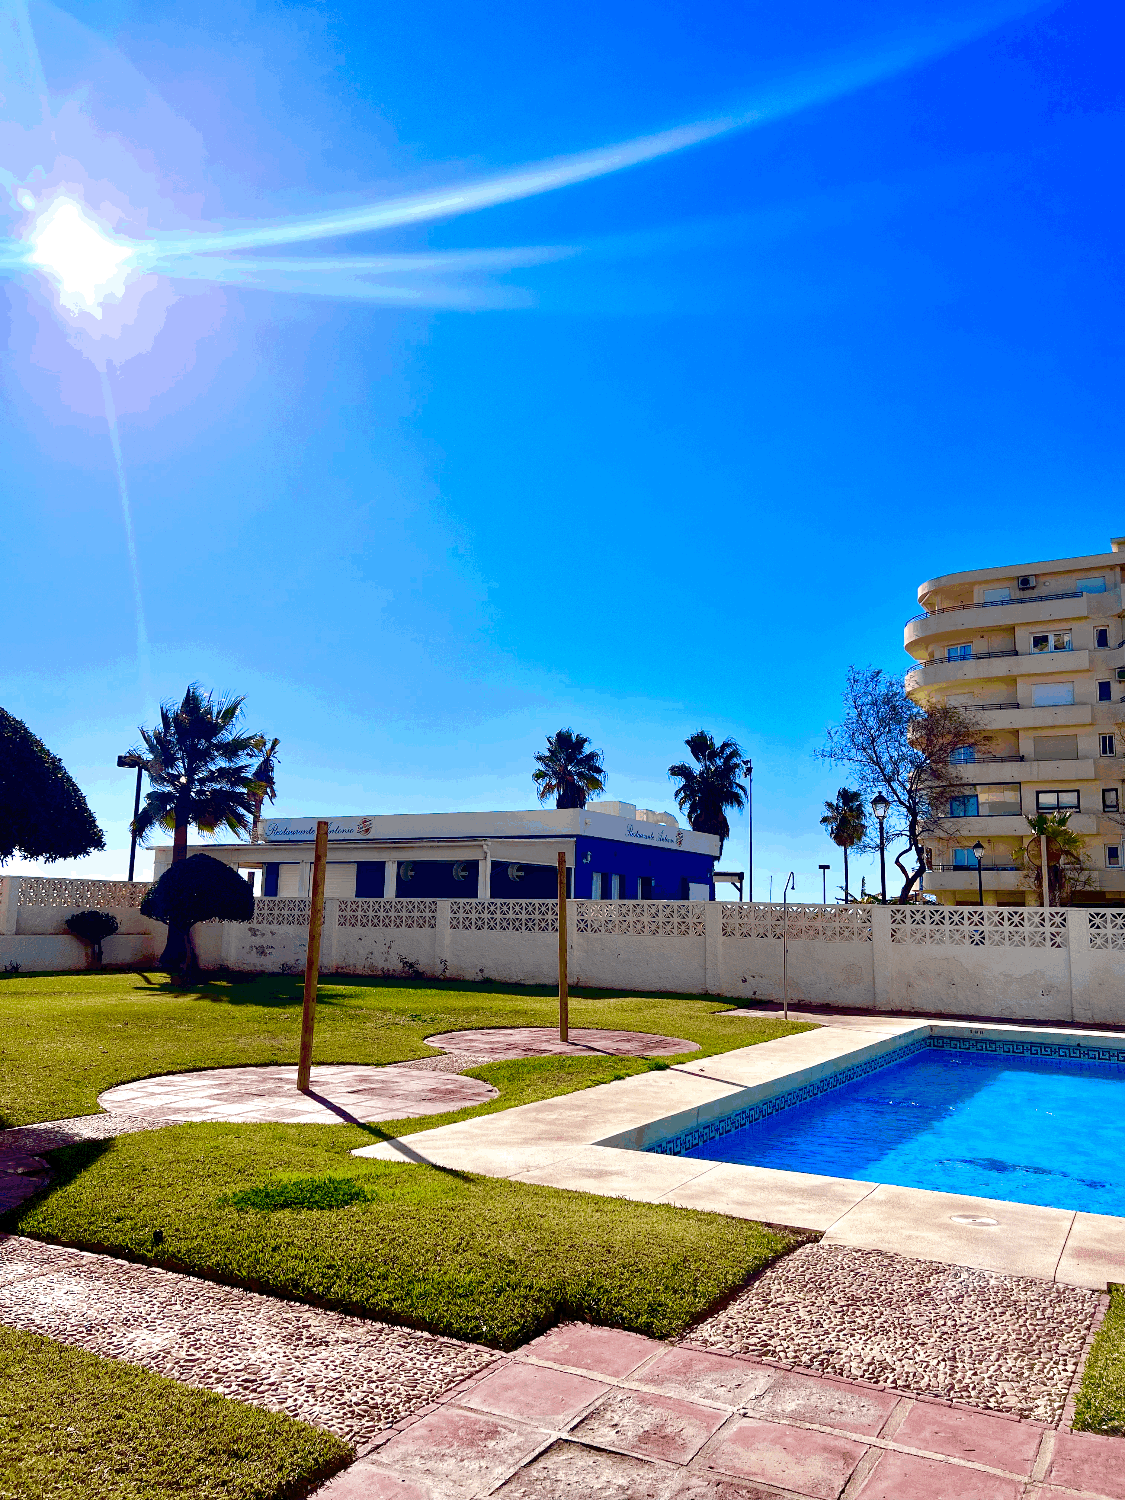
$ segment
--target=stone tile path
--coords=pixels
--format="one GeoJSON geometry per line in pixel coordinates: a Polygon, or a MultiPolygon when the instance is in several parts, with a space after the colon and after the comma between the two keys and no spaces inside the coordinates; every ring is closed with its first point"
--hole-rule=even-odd
{"type": "Polygon", "coordinates": [[[589,1028],[569,1028],[569,1042],[561,1043],[557,1029],[546,1027],[497,1027],[437,1034],[425,1039],[428,1045],[490,1061],[551,1055],[665,1057],[699,1051],[699,1044],[685,1039],[645,1033],[589,1028]]]}
{"type": "Polygon", "coordinates": [[[1079,1496],[1125,1500],[1125,1440],[1058,1431],[1044,1425],[798,1372],[746,1358],[663,1344],[626,1333],[580,1325],[563,1325],[450,1392],[428,1412],[397,1426],[317,1494],[317,1500],[589,1500],[924,1500],[1074,1500],[1079,1496]]]}
{"type": "Polygon", "coordinates": [[[933,1396],[1054,1425],[1059,1422],[1067,1396],[1079,1370],[1090,1329],[1105,1300],[1096,1292],[1046,1281],[823,1243],[805,1246],[768,1269],[724,1309],[693,1329],[691,1343],[713,1351],[791,1363],[823,1374],[868,1381],[900,1391],[933,1396]]]}
{"type": "Polygon", "coordinates": [[[260,1066],[223,1068],[153,1077],[114,1087],[99,1095],[99,1102],[108,1112],[163,1114],[191,1121],[315,1123],[360,1122],[414,1117],[451,1111],[492,1100],[499,1091],[484,1082],[459,1075],[382,1066],[343,1065],[313,1067],[309,1095],[296,1089],[296,1066],[260,1066]]]}
{"type": "Polygon", "coordinates": [[[422,1410],[456,1383],[497,1363],[498,1356],[482,1347],[277,1299],[150,1267],[45,1244],[17,1236],[0,1236],[0,1323],[141,1366],[177,1380],[313,1422],[359,1445],[370,1442],[394,1423],[422,1410]]]}

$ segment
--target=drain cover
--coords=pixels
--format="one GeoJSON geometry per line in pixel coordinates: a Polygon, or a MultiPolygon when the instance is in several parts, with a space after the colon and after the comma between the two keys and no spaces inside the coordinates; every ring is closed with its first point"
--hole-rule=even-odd
{"type": "Polygon", "coordinates": [[[950,1216],[952,1222],[960,1224],[981,1227],[997,1227],[999,1222],[994,1218],[982,1215],[964,1214],[955,1214],[950,1216]]]}

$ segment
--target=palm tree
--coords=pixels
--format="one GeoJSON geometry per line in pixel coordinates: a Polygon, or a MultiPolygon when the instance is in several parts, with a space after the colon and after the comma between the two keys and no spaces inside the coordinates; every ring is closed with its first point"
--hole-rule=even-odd
{"type": "Polygon", "coordinates": [[[1047,838],[1048,887],[1051,904],[1055,906],[1069,905],[1074,891],[1089,888],[1092,880],[1085,865],[1083,840],[1069,826],[1069,813],[1041,813],[1026,818],[1032,835],[1025,845],[1016,849],[1016,861],[1025,871],[1025,876],[1041,904],[1043,891],[1042,850],[1041,838],[1047,838]]]}
{"type": "Polygon", "coordinates": [[[687,737],[685,744],[696,762],[695,767],[683,761],[669,767],[668,776],[681,782],[675,793],[676,803],[686,815],[693,830],[717,835],[720,840],[719,857],[731,830],[725,813],[727,808],[744,808],[748,799],[747,789],[739,779],[748,769],[748,763],[740,746],[730,737],[718,745],[709,733],[702,729],[687,737]]]}
{"type": "Polygon", "coordinates": [[[275,800],[276,793],[275,780],[275,770],[278,757],[276,753],[280,742],[276,737],[267,745],[263,736],[261,740],[262,758],[251,774],[255,782],[261,783],[263,790],[252,795],[253,821],[251,832],[251,844],[260,841],[260,825],[263,802],[267,800],[272,804],[275,800]]]}
{"type": "Polygon", "coordinates": [[[588,738],[567,728],[548,736],[546,750],[535,755],[538,768],[532,773],[540,803],[554,796],[556,809],[584,808],[590,794],[604,791],[607,779],[601,751],[588,749],[590,742],[588,738]]]}
{"type": "Polygon", "coordinates": [[[168,702],[160,708],[160,725],[151,731],[140,729],[145,748],[130,752],[144,758],[151,789],[133,827],[142,842],[157,825],[173,833],[173,864],[187,858],[187,829],[193,825],[208,835],[223,824],[237,835],[249,832],[257,800],[268,794],[267,784],[255,779],[255,763],[267,743],[262,735],[237,733],[244,697],[205,697],[198,684],[189,684],[181,703],[168,702]]]}
{"type": "Polygon", "coordinates": [[[819,820],[827,830],[832,841],[843,850],[844,876],[844,899],[846,905],[849,901],[849,881],[848,850],[863,841],[866,830],[866,815],[861,793],[842,786],[833,802],[825,801],[825,815],[819,820]]]}

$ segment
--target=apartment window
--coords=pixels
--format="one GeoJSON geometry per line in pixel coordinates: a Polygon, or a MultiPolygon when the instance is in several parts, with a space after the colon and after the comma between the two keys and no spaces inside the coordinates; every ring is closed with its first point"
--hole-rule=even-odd
{"type": "Polygon", "coordinates": [[[972,658],[972,643],[960,643],[947,648],[947,661],[955,661],[968,660],[972,658]]]}
{"type": "Polygon", "coordinates": [[[1104,576],[1079,579],[1076,585],[1077,591],[1090,594],[1103,593],[1107,590],[1104,576]]]}
{"type": "Polygon", "coordinates": [[[1109,645],[1109,632],[1108,628],[1095,628],[1094,633],[1094,645],[1096,649],[1108,649],[1109,645]]]}
{"type": "Polygon", "coordinates": [[[1115,812],[1119,811],[1119,788],[1102,788],[1102,810],[1106,812],[1115,812]]]}
{"type": "Polygon", "coordinates": [[[1068,651],[1072,650],[1072,638],[1070,630],[1033,634],[1031,638],[1031,649],[1033,654],[1039,654],[1053,652],[1068,651]]]}
{"type": "Polygon", "coordinates": [[[1104,757],[1110,757],[1115,756],[1115,735],[1110,733],[1100,735],[1100,742],[1099,754],[1104,757]]]}
{"type": "Polygon", "coordinates": [[[1100,702],[1108,702],[1112,701],[1112,685],[1111,681],[1103,680],[1097,681],[1097,700],[1100,702]]]}
{"type": "Polygon", "coordinates": [[[1074,704],[1074,682],[1055,682],[1053,683],[1044,683],[1033,686],[1033,705],[1037,707],[1044,706],[1065,706],[1074,704]]]}
{"type": "Polygon", "coordinates": [[[953,863],[955,868],[966,867],[976,869],[976,856],[971,848],[953,848],[953,863]]]}
{"type": "Polygon", "coordinates": [[[1021,788],[1019,783],[1004,783],[977,787],[979,807],[981,816],[1003,816],[1018,815],[1021,811],[1021,788]]]}
{"type": "Polygon", "coordinates": [[[1105,862],[1106,868],[1121,868],[1121,849],[1119,844],[1114,846],[1105,846],[1105,862]]]}
{"type": "Polygon", "coordinates": [[[1080,798],[1078,790],[1066,790],[1064,791],[1037,791],[1036,796],[1036,812],[1075,812],[1080,810],[1080,798]]]}
{"type": "Polygon", "coordinates": [[[978,797],[976,793],[950,797],[949,817],[964,817],[977,816],[979,807],[978,797]]]}
{"type": "Polygon", "coordinates": [[[653,877],[640,876],[638,879],[638,900],[653,900],[653,877]]]}
{"type": "Polygon", "coordinates": [[[973,764],[976,760],[976,751],[973,745],[959,746],[950,753],[950,764],[973,764]]]}
{"type": "Polygon", "coordinates": [[[1035,761],[1078,760],[1078,738],[1075,734],[1063,736],[1036,736],[1033,741],[1033,752],[1035,761]]]}
{"type": "Polygon", "coordinates": [[[1010,588],[1004,586],[1003,588],[985,589],[983,592],[983,601],[986,603],[1001,603],[1010,600],[1011,596],[1010,588]]]}

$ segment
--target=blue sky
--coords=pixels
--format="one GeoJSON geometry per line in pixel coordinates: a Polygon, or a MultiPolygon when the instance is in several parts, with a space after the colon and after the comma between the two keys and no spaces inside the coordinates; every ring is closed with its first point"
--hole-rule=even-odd
{"type": "MultiPolygon", "coordinates": [[[[762,112],[762,121],[624,170],[477,211],[275,252],[320,257],[552,247],[543,263],[410,281],[407,303],[351,297],[327,272],[292,292],[156,276],[108,364],[131,503],[148,654],[139,662],[134,592],[98,373],[35,274],[10,277],[0,294],[5,595],[0,699],[64,758],[103,824],[108,852],[84,863],[93,873],[122,875],[133,787],[114,764],[154,705],[192,681],[246,695],[249,724],[282,739],[277,812],[291,815],[531,806],[531,758],[550,730],[572,725],[605,751],[611,797],[671,809],[666,769],[698,726],[740,740],[755,762],[755,894],[794,868],[798,896],[819,897],[819,861],[840,865],[817,820],[843,777],[812,759],[850,663],[902,669],[902,630],[921,580],[947,570],[1102,551],[1122,524],[1121,15],[1109,4],[690,4],[323,6],[94,0],[70,11],[34,2],[27,13],[59,128],[36,144],[41,180],[85,181],[87,204],[115,203],[133,223],[180,234],[332,212],[466,182],[689,124],[762,112]]],[[[736,822],[724,866],[744,863],[745,822],[736,822]]],[[[14,235],[21,217],[0,191],[0,228],[14,235]]]]}

